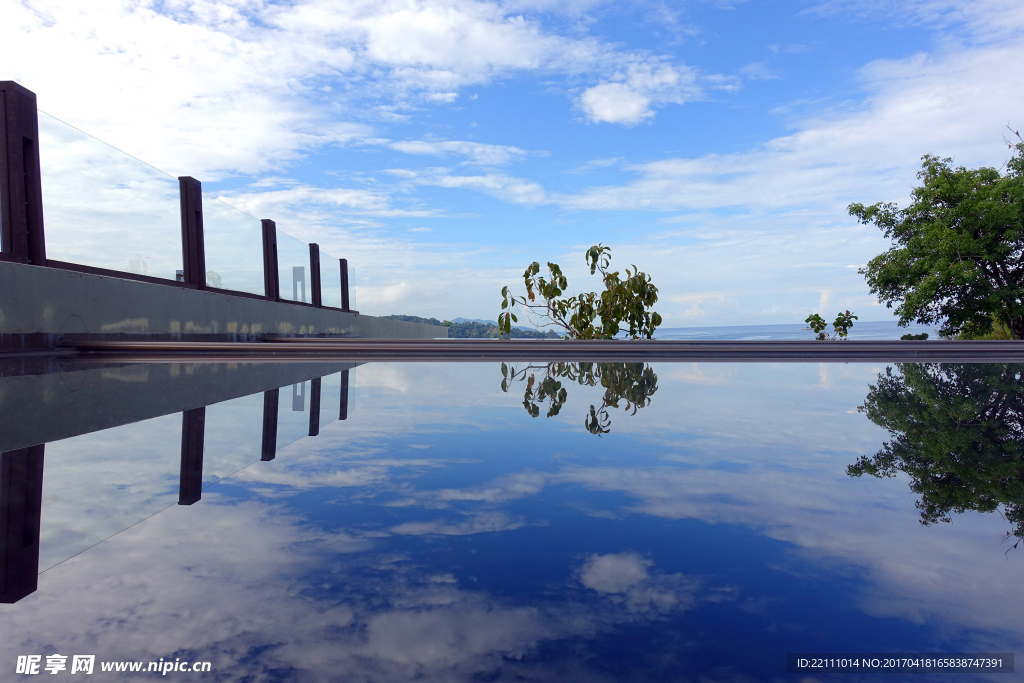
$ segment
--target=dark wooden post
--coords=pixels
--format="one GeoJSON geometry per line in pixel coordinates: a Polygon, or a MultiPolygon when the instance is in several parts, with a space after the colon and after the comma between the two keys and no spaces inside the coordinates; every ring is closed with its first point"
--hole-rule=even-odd
{"type": "Polygon", "coordinates": [[[268,300],[275,301],[280,301],[279,269],[277,250],[276,224],[273,220],[262,219],[263,252],[265,289],[265,295],[268,300]]]}
{"type": "Polygon", "coordinates": [[[341,371],[340,409],[339,414],[339,420],[346,420],[347,418],[349,398],[349,370],[341,371]]]}
{"type": "Polygon", "coordinates": [[[206,274],[201,182],[191,177],[179,177],[182,235],[183,265],[184,282],[193,285],[198,289],[206,289],[206,274]]]}
{"type": "Polygon", "coordinates": [[[321,378],[314,378],[311,382],[310,411],[309,428],[308,436],[317,436],[319,433],[319,424],[321,396],[321,378]]]}
{"type": "Polygon", "coordinates": [[[311,296],[312,302],[315,307],[322,307],[321,273],[320,270],[320,257],[318,244],[314,243],[309,243],[310,261],[311,283],[311,296]]]}
{"type": "Polygon", "coordinates": [[[342,302],[341,306],[343,311],[349,311],[350,309],[348,269],[347,259],[339,259],[340,263],[341,292],[342,302]]]}
{"type": "Polygon", "coordinates": [[[13,81],[1,81],[0,96],[2,109],[0,123],[0,242],[0,250],[6,260],[42,266],[46,264],[40,167],[39,162],[38,117],[35,94],[13,81]]]}
{"type": "Polygon", "coordinates": [[[264,404],[261,461],[272,461],[276,456],[276,448],[278,424],[279,394],[279,389],[275,389],[264,392],[264,404]]]}
{"type": "Polygon", "coordinates": [[[43,470],[44,445],[37,445],[0,454],[0,603],[9,604],[16,602],[37,590],[43,470]]]}
{"type": "Polygon", "coordinates": [[[179,497],[178,505],[191,505],[201,500],[205,425],[205,406],[183,412],[179,497]]]}

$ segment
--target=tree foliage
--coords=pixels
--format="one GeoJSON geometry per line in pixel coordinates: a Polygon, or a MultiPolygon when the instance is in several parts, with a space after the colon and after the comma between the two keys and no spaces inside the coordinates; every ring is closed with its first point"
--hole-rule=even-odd
{"type": "Polygon", "coordinates": [[[911,476],[911,490],[918,495],[922,523],[950,522],[952,513],[1002,511],[1017,537],[1024,537],[1024,396],[1020,384],[1024,368],[1022,364],[896,364],[899,374],[893,374],[891,366],[878,375],[877,385],[872,385],[861,410],[873,422],[887,430],[892,438],[872,457],[862,457],[847,469],[850,476],[890,477],[901,471],[911,476]]]}
{"type": "Polygon", "coordinates": [[[514,296],[506,285],[502,290],[501,313],[498,320],[500,330],[507,332],[518,319],[514,311],[517,305],[543,319],[542,327],[555,326],[569,339],[612,339],[621,332],[625,332],[632,338],[652,338],[654,331],[662,322],[662,316],[650,309],[658,301],[658,289],[651,282],[650,276],[638,270],[635,265],[624,270],[625,278],[620,277],[620,272],[610,270],[610,248],[599,244],[587,250],[586,259],[592,275],[599,271],[605,288],[600,294],[593,292],[564,297],[569,282],[558,264],[548,262],[548,277],[540,275],[540,264],[534,261],[523,274],[526,296],[514,296]]]}
{"type": "Polygon", "coordinates": [[[871,292],[890,308],[895,305],[902,326],[912,322],[941,325],[940,335],[954,337],[966,328],[975,337],[991,332],[994,319],[1006,326],[1016,340],[1024,337],[1024,149],[1024,142],[1016,145],[1014,157],[1007,163],[1005,176],[993,168],[952,167],[952,159],[925,155],[918,177],[922,184],[912,191],[910,206],[900,210],[895,203],[879,203],[866,207],[858,203],[849,205],[849,211],[860,223],[877,225],[894,244],[889,250],[871,260],[860,272],[866,276],[871,292]]]}
{"type": "Polygon", "coordinates": [[[617,409],[624,403],[624,410],[632,415],[639,409],[650,405],[652,395],[657,391],[657,375],[650,366],[643,363],[615,363],[556,362],[541,366],[529,365],[518,370],[504,362],[501,367],[503,378],[501,384],[502,391],[507,393],[513,382],[526,381],[523,404],[528,414],[535,418],[539,416],[543,405],[547,403],[546,417],[552,417],[558,414],[568,398],[568,392],[561,379],[583,386],[602,386],[605,390],[601,406],[590,405],[589,413],[585,416],[584,425],[588,432],[600,436],[610,431],[611,423],[609,408],[617,409]],[[537,375],[538,371],[544,372],[538,381],[537,375]]]}

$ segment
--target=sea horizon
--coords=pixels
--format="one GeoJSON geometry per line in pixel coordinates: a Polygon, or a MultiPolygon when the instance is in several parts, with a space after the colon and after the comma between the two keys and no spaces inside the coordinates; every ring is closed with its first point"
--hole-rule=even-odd
{"type": "MultiPolygon", "coordinates": [[[[655,333],[654,338],[661,340],[814,340],[815,334],[805,322],[787,324],[660,328],[655,333]]],[[[902,335],[928,333],[930,339],[938,339],[938,328],[910,323],[907,327],[900,327],[894,319],[889,321],[856,321],[849,333],[849,340],[898,340],[902,335]]]]}

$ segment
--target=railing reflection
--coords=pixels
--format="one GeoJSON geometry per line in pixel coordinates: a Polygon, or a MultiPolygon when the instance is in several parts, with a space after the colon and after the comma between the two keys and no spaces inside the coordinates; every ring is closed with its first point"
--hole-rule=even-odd
{"type": "MultiPolygon", "coordinates": [[[[181,412],[180,460],[178,465],[176,495],[160,482],[172,476],[169,461],[146,454],[136,472],[127,462],[136,463],[139,448],[136,440],[112,438],[99,442],[107,457],[118,442],[133,451],[112,466],[119,471],[116,481],[105,482],[124,497],[133,486],[142,490],[127,503],[111,502],[97,490],[75,488],[61,489],[61,495],[46,498],[62,509],[49,515],[60,527],[70,522],[73,526],[52,531],[45,553],[41,553],[43,492],[43,444],[0,453],[0,603],[14,603],[37,590],[41,554],[47,556],[44,571],[139,521],[172,505],[193,505],[202,500],[202,491],[220,479],[259,461],[273,461],[279,448],[307,435],[318,436],[321,428],[321,402],[323,385],[338,382],[339,420],[346,420],[349,403],[349,369],[310,379],[307,419],[304,382],[293,384],[293,398],[299,398],[303,429],[299,433],[280,411],[280,388],[262,392],[262,402],[253,402],[246,396],[181,412]],[[262,408],[262,432],[256,461],[256,443],[245,444],[247,426],[258,419],[262,408]],[[81,510],[87,510],[103,523],[90,532],[88,520],[82,520],[81,510]],[[97,507],[97,500],[106,501],[111,507],[109,512],[97,507]],[[119,510],[122,518],[113,520],[120,528],[107,528],[119,510]],[[220,409],[232,406],[245,414],[220,409]],[[77,493],[88,500],[70,500],[77,493]],[[282,422],[286,422],[284,433],[280,428],[282,422]],[[208,471],[204,479],[204,463],[208,471]]],[[[136,436],[146,434],[146,424],[151,421],[158,437],[150,440],[166,445],[166,433],[161,431],[170,415],[128,425],[136,436]]],[[[63,441],[64,451],[76,437],[63,441]]]]}

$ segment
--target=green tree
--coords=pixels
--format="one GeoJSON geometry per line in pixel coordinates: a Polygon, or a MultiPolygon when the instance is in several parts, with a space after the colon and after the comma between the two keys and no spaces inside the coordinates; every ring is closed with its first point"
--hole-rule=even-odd
{"type": "Polygon", "coordinates": [[[1012,534],[1024,539],[1024,394],[1021,390],[1023,364],[896,364],[898,375],[889,367],[879,375],[860,409],[874,423],[887,430],[892,438],[872,457],[862,457],[847,469],[850,476],[892,477],[900,471],[910,476],[910,489],[920,497],[917,503],[923,525],[950,521],[952,514],[968,511],[989,512],[1000,510],[1013,527],[1012,534]]]}
{"type": "Polygon", "coordinates": [[[533,262],[523,273],[527,296],[514,296],[506,285],[502,290],[501,314],[498,319],[499,329],[506,334],[511,331],[513,322],[519,322],[513,309],[518,305],[546,320],[541,327],[556,326],[570,339],[612,339],[621,332],[625,332],[632,338],[652,338],[654,331],[662,323],[662,316],[650,309],[658,301],[658,289],[651,282],[651,278],[634,266],[624,271],[626,277],[621,279],[619,271],[610,271],[610,248],[598,243],[586,252],[586,259],[592,275],[599,271],[606,289],[599,295],[593,292],[567,297],[563,296],[568,286],[567,279],[558,264],[548,262],[548,277],[541,276],[539,262],[533,262]]]}
{"type": "Polygon", "coordinates": [[[991,332],[994,320],[1003,324],[1016,339],[1024,339],[1024,142],[1015,145],[1015,154],[1007,164],[1005,175],[993,168],[970,169],[952,166],[952,159],[925,155],[918,177],[922,184],[913,190],[910,205],[902,210],[893,203],[879,203],[866,207],[858,203],[849,205],[849,211],[860,223],[877,225],[894,244],[889,250],[871,260],[860,272],[865,275],[872,292],[891,309],[895,303],[901,326],[913,321],[924,324],[939,324],[942,336],[953,337],[965,330],[975,337],[991,332]]]}
{"type": "Polygon", "coordinates": [[[853,325],[853,320],[859,319],[857,315],[853,315],[848,309],[844,312],[840,311],[833,323],[834,334],[830,335],[825,331],[827,324],[824,319],[817,313],[809,315],[805,320],[816,334],[816,340],[846,340],[850,329],[853,325]]]}
{"type": "Polygon", "coordinates": [[[529,365],[520,369],[503,363],[501,367],[503,378],[501,384],[502,391],[507,393],[513,382],[526,381],[523,404],[530,417],[538,417],[545,402],[547,406],[546,417],[552,417],[558,414],[568,398],[568,392],[561,379],[583,386],[602,386],[605,390],[601,406],[590,405],[589,413],[585,418],[584,425],[588,432],[600,436],[610,431],[611,423],[609,408],[617,409],[624,403],[624,410],[632,415],[639,409],[650,405],[652,395],[657,391],[657,375],[650,366],[643,363],[552,362],[544,366],[529,365]],[[537,371],[543,371],[542,377],[537,380],[537,371]]]}

